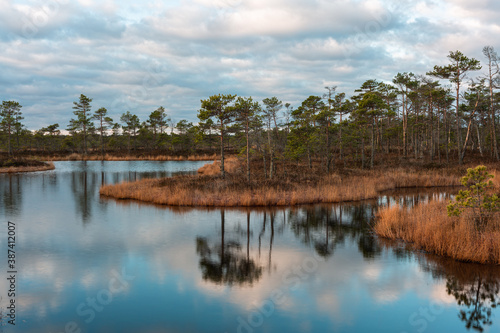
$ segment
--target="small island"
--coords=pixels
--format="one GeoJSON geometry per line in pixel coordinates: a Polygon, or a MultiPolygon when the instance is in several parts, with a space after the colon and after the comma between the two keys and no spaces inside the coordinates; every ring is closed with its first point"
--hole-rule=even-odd
{"type": "Polygon", "coordinates": [[[221,176],[221,161],[216,161],[199,169],[198,174],[158,179],[144,179],[139,181],[105,185],[101,187],[100,194],[118,199],[134,199],[159,204],[178,206],[208,206],[231,207],[274,206],[289,206],[305,204],[350,202],[377,198],[381,192],[403,188],[450,186],[460,186],[459,179],[456,168],[446,168],[425,170],[412,167],[376,168],[368,170],[343,168],[331,173],[326,173],[319,163],[313,163],[312,167],[294,163],[279,165],[270,179],[261,161],[253,161],[250,181],[245,174],[246,161],[232,156],[225,162],[224,177],[221,176]]]}
{"type": "Polygon", "coordinates": [[[0,173],[10,173],[25,172],[46,171],[55,169],[54,163],[49,162],[45,162],[37,160],[32,159],[18,158],[8,158],[2,157],[4,158],[0,158],[0,173]]]}

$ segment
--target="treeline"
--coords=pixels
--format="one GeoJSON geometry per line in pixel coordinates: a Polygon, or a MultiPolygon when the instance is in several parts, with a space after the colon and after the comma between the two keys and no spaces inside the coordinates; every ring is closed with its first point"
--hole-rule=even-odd
{"type": "Polygon", "coordinates": [[[500,82],[498,56],[492,46],[483,48],[485,59],[484,73],[476,77],[470,75],[482,68],[478,60],[466,57],[460,51],[450,52],[448,66],[436,66],[424,75],[409,73],[398,73],[390,83],[367,79],[350,98],[333,87],[327,87],[324,93],[309,97],[296,107],[284,102],[275,97],[269,97],[260,102],[248,97],[239,97],[235,95],[215,95],[201,101],[198,125],[184,120],[173,123],[162,106],[151,112],[148,119],[141,119],[129,111],[122,114],[118,120],[113,120],[104,107],[92,112],[91,99],[82,94],[73,108],[74,118],[70,120],[67,129],[71,135],[61,135],[58,123],[33,132],[26,130],[22,123],[21,108],[18,102],[8,101],[2,103],[1,113],[2,145],[11,155],[22,150],[53,152],[105,153],[112,151],[132,153],[145,152],[158,152],[166,154],[188,154],[219,151],[222,159],[221,171],[224,175],[224,154],[227,149],[245,156],[247,160],[247,176],[250,177],[250,159],[260,158],[265,166],[266,178],[272,178],[278,164],[292,161],[303,162],[312,167],[313,161],[320,161],[328,173],[338,165],[356,164],[364,168],[373,167],[379,155],[446,163],[462,164],[467,155],[472,153],[499,161],[497,125],[500,100],[500,82]]]}
{"type": "Polygon", "coordinates": [[[73,109],[74,118],[70,119],[66,129],[70,135],[61,134],[61,127],[59,123],[52,124],[35,131],[28,130],[22,122],[23,118],[20,104],[12,101],[4,102],[0,112],[1,128],[0,136],[1,140],[1,148],[11,155],[28,152],[35,153],[77,153],[81,154],[117,152],[124,153],[160,152],[169,154],[196,153],[198,148],[206,147],[201,141],[198,127],[185,120],[174,123],[168,116],[164,107],[160,107],[152,112],[147,120],[141,121],[138,116],[128,111],[124,113],[115,121],[109,114],[108,110],[102,107],[92,112],[92,99],[82,94],[74,104],[73,109]]]}

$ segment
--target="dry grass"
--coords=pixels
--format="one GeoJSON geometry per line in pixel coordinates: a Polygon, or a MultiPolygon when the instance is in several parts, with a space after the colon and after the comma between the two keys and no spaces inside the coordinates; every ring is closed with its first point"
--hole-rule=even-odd
{"type": "Polygon", "coordinates": [[[90,161],[94,160],[117,161],[132,161],[139,160],[162,161],[206,161],[215,160],[218,158],[216,154],[210,155],[197,155],[181,156],[159,155],[145,155],[137,156],[129,155],[117,156],[109,154],[105,154],[104,157],[99,154],[92,154],[85,156],[83,154],[71,153],[73,154],[62,156],[56,156],[44,157],[44,159],[54,161],[69,161],[86,160],[90,161]]]}
{"type": "Polygon", "coordinates": [[[150,179],[127,183],[103,186],[100,191],[101,195],[122,199],[135,199],[160,204],[179,206],[285,206],[319,203],[330,203],[356,201],[376,198],[381,191],[407,187],[455,186],[459,184],[458,176],[449,174],[447,170],[421,171],[402,169],[365,171],[357,170],[343,170],[343,172],[324,176],[318,176],[315,170],[296,168],[290,167],[285,175],[277,176],[272,180],[255,177],[250,182],[246,181],[244,174],[244,165],[233,158],[227,160],[226,169],[228,173],[224,180],[219,177],[220,166],[218,162],[202,167],[199,171],[201,175],[158,179],[150,179]]]}
{"type": "MultiPolygon", "coordinates": [[[[221,162],[217,160],[210,164],[206,164],[200,168],[198,170],[198,174],[212,176],[220,174],[220,170],[221,162]]],[[[226,172],[231,173],[235,173],[239,167],[239,163],[238,159],[234,156],[229,156],[231,157],[225,158],[225,160],[224,167],[226,172]]]]}
{"type": "Polygon", "coordinates": [[[439,255],[453,258],[461,261],[500,264],[500,219],[498,214],[494,216],[486,230],[478,231],[471,221],[471,216],[464,214],[459,217],[448,217],[446,207],[449,202],[441,201],[434,201],[427,204],[419,205],[411,209],[395,206],[383,208],[378,212],[374,230],[380,236],[392,239],[400,239],[412,244],[416,248],[439,255]]]}
{"type": "Polygon", "coordinates": [[[54,164],[50,162],[43,162],[43,165],[33,166],[21,166],[1,167],[0,169],[0,173],[13,173],[28,172],[43,171],[54,170],[55,168],[54,164]]]}

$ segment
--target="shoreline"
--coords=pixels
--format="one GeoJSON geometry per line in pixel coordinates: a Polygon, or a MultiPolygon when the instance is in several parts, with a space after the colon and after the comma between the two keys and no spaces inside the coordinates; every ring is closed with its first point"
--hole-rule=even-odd
{"type": "Polygon", "coordinates": [[[51,162],[41,162],[45,164],[46,165],[34,166],[18,166],[4,167],[0,167],[0,174],[5,173],[21,173],[32,172],[47,171],[54,170],[55,168],[54,164],[51,162]]]}

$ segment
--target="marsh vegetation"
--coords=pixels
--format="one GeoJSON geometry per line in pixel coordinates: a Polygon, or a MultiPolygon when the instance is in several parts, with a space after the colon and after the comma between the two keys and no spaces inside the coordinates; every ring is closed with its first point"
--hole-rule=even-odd
{"type": "Polygon", "coordinates": [[[412,208],[398,205],[388,206],[379,210],[374,228],[375,232],[380,236],[394,239],[399,239],[411,244],[414,248],[463,261],[500,264],[500,217],[497,211],[500,209],[497,194],[500,188],[500,172],[495,170],[490,174],[486,172],[486,168],[480,166],[474,169],[470,168],[461,181],[465,189],[461,190],[454,200],[447,201],[443,200],[424,203],[412,208]]]}

